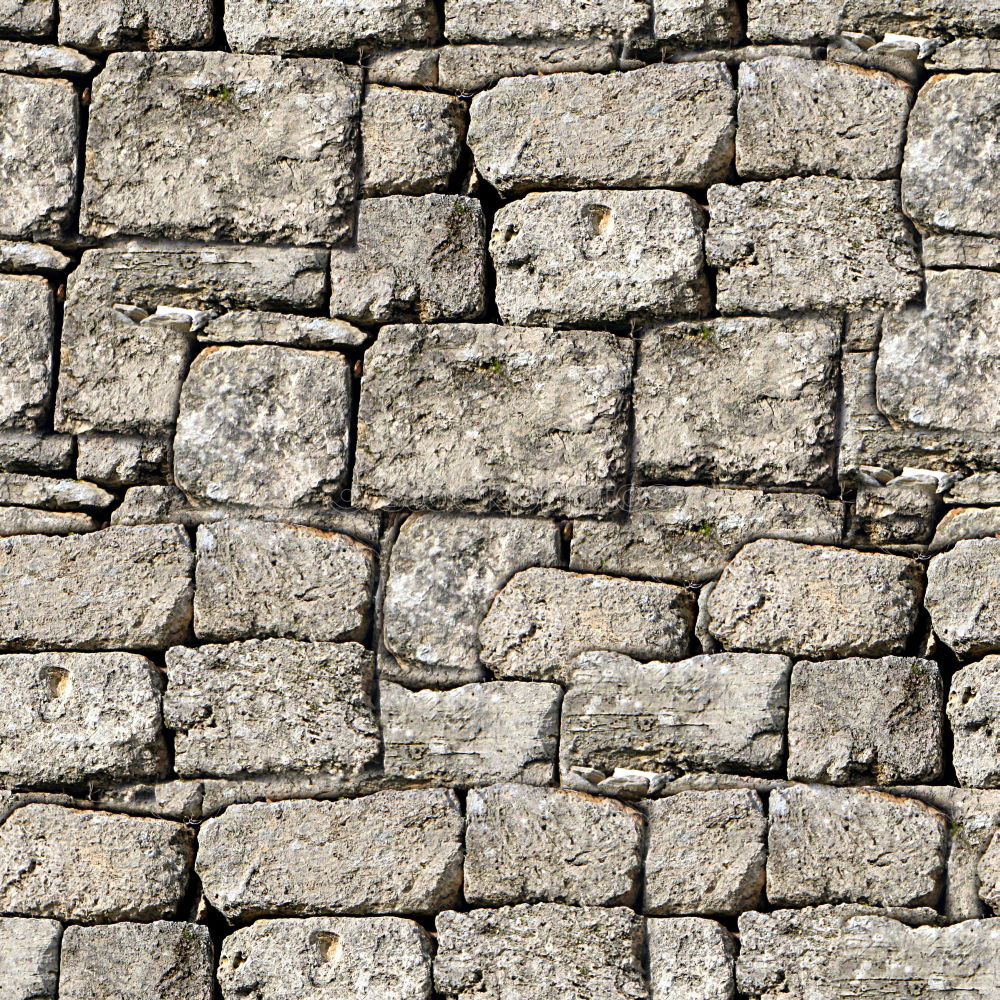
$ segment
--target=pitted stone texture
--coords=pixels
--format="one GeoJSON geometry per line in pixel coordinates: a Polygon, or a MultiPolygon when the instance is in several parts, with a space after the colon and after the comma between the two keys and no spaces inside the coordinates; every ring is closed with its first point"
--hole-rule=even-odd
{"type": "Polygon", "coordinates": [[[646,921],[646,928],[651,1000],[732,1000],[735,994],[733,969],[736,947],[732,936],[717,922],[697,917],[681,917],[670,919],[650,919],[646,921]]]}
{"type": "Polygon", "coordinates": [[[959,540],[950,551],[935,556],[928,565],[925,603],[935,635],[961,660],[966,661],[1000,650],[1000,570],[997,557],[1000,552],[1000,538],[959,540]]]}
{"type": "Polygon", "coordinates": [[[626,470],[626,393],[631,383],[632,344],[604,332],[566,333],[549,329],[474,325],[448,325],[433,327],[402,326],[383,328],[366,356],[361,391],[353,499],[361,508],[442,508],[577,516],[583,513],[605,513],[613,507],[626,470]]]}
{"type": "Polygon", "coordinates": [[[366,332],[344,321],[322,317],[289,315],[273,312],[235,310],[210,321],[198,334],[198,340],[203,343],[234,344],[271,344],[296,347],[333,349],[363,346],[369,337],[366,332]]]}
{"type": "Polygon", "coordinates": [[[10,917],[0,917],[0,982],[4,987],[3,1000],[55,1000],[58,986],[60,947],[62,928],[57,921],[10,917]]]}
{"type": "Polygon", "coordinates": [[[112,527],[93,534],[63,538],[17,537],[0,540],[0,649],[29,651],[61,648],[81,650],[163,648],[183,640],[191,618],[193,556],[184,530],[171,526],[112,527]]]}
{"type": "Polygon", "coordinates": [[[872,784],[885,785],[936,780],[943,767],[944,693],[938,664],[921,658],[892,656],[874,660],[857,658],[817,662],[801,661],[793,667],[789,698],[788,743],[788,776],[794,779],[845,784],[872,784]]]}
{"type": "Polygon", "coordinates": [[[164,723],[175,732],[174,766],[181,777],[206,776],[228,777],[285,771],[357,774],[378,755],[380,747],[378,725],[370,698],[374,671],[372,654],[356,643],[309,643],[272,639],[188,648],[175,646],[165,654],[169,681],[164,700],[164,723]]]}
{"type": "MultiPolygon", "coordinates": [[[[996,208],[995,192],[1000,186],[1000,81],[994,73],[934,76],[921,90],[909,119],[908,134],[901,176],[902,203],[905,211],[922,229],[1000,236],[1000,221],[996,208]]],[[[997,27],[1000,31],[1000,0],[989,0],[996,12],[997,27]]]]}
{"type": "MultiPolygon", "coordinates": [[[[72,263],[71,258],[50,246],[34,242],[0,240],[0,271],[12,273],[61,272],[68,270],[72,263]]],[[[63,50],[58,47],[36,46],[27,43],[7,42],[4,48],[0,48],[0,64],[15,59],[23,59],[27,61],[42,60],[43,56],[38,50],[62,54],[72,51],[72,58],[86,60],[83,56],[70,50],[63,50]]]]}
{"type": "Polygon", "coordinates": [[[649,17],[649,9],[645,0],[604,0],[583,4],[567,0],[511,0],[499,8],[492,0],[445,0],[445,35],[450,43],[483,41],[488,42],[505,42],[518,39],[593,38],[616,40],[630,37],[644,27],[649,17]]]}
{"type": "Polygon", "coordinates": [[[194,835],[186,825],[165,820],[77,810],[54,805],[28,804],[14,811],[0,826],[0,911],[11,914],[47,917],[82,923],[104,923],[112,921],[145,921],[173,917],[186,892],[194,850],[194,835]]]}
{"type": "Polygon", "coordinates": [[[1000,509],[993,507],[951,508],[938,523],[929,547],[930,553],[937,553],[950,548],[958,541],[968,539],[990,538],[1000,536],[1000,509]]]}
{"type": "Polygon", "coordinates": [[[0,467],[12,471],[60,475],[71,474],[74,442],[71,436],[36,431],[16,430],[0,430],[0,467]]]}
{"type": "Polygon", "coordinates": [[[153,1000],[212,1000],[214,987],[212,942],[207,928],[193,923],[157,921],[149,924],[119,923],[101,926],[67,928],[63,938],[59,990],[60,1000],[153,1000]]]}
{"type": "Polygon", "coordinates": [[[727,649],[781,652],[791,656],[824,659],[856,655],[876,657],[902,651],[915,626],[924,584],[918,563],[900,556],[808,545],[780,540],[759,540],[744,547],[722,574],[709,599],[710,631],[727,649]]]}
{"type": "Polygon", "coordinates": [[[682,658],[688,652],[695,607],[689,591],[669,584],[631,580],[545,568],[531,568],[517,573],[498,594],[479,629],[482,662],[498,677],[562,682],[572,682],[572,661],[581,653],[602,650],[621,653],[639,660],[682,658]]]}
{"type": "Polygon", "coordinates": [[[765,881],[767,822],[760,797],[752,790],[720,790],[716,791],[686,791],[647,804],[648,838],[645,867],[644,912],[653,915],[710,914],[733,915],[760,905],[765,881]]]}
{"type": "Polygon", "coordinates": [[[591,653],[578,658],[572,666],[572,682],[563,701],[560,751],[562,771],[577,765],[610,773],[618,767],[673,774],[681,770],[710,771],[767,772],[778,768],[782,763],[790,661],[783,656],[727,653],[697,656],[677,663],[641,663],[615,653],[591,653]]]}
{"type": "Polygon", "coordinates": [[[174,452],[174,470],[177,484],[196,499],[260,507],[287,507],[336,499],[346,479],[350,428],[350,368],[341,354],[265,345],[204,350],[192,364],[181,393],[174,452]]]}
{"type": "Polygon", "coordinates": [[[472,906],[500,906],[523,902],[551,902],[581,905],[631,905],[635,902],[642,865],[643,821],[640,813],[612,799],[559,789],[542,789],[511,783],[468,793],[464,898],[472,906]]]}
{"type": "Polygon", "coordinates": [[[944,45],[933,53],[926,65],[933,72],[947,71],[1000,70],[1000,39],[967,38],[955,40],[944,45]]]}
{"type": "Polygon", "coordinates": [[[92,52],[106,52],[124,49],[184,49],[205,47],[213,40],[213,0],[173,0],[169,3],[162,3],[157,0],[60,0],[58,37],[61,44],[92,52]]]}
{"type": "Polygon", "coordinates": [[[498,591],[517,572],[533,565],[554,566],[559,562],[560,550],[559,528],[551,521],[424,513],[410,516],[402,525],[390,553],[382,614],[383,642],[392,659],[380,665],[380,677],[411,688],[446,687],[484,680],[478,631],[498,591]]]}
{"type": "Polygon", "coordinates": [[[364,59],[367,66],[366,80],[370,85],[377,85],[424,89],[437,87],[440,48],[416,48],[374,53],[364,59]]]}
{"type": "Polygon", "coordinates": [[[0,785],[43,785],[154,779],[159,776],[165,752],[162,742],[160,699],[162,681],[154,665],[144,657],[127,653],[39,653],[0,655],[0,687],[5,693],[0,705],[0,785]]]}
{"type": "Polygon", "coordinates": [[[46,511],[28,507],[6,506],[0,508],[0,536],[5,537],[26,534],[59,535],[78,534],[97,530],[99,523],[87,514],[72,512],[67,513],[46,511]]]}
{"type": "Polygon", "coordinates": [[[230,920],[247,920],[270,914],[296,916],[380,913],[434,913],[456,903],[461,889],[463,819],[457,797],[448,790],[384,791],[360,799],[319,802],[306,800],[233,806],[201,826],[197,867],[207,899],[230,920]]]}
{"type": "Polygon", "coordinates": [[[849,178],[890,178],[901,164],[911,93],[909,86],[890,74],[841,63],[774,57],[741,64],[739,72],[739,128],[736,139],[736,168],[743,178],[768,178],[820,174],[849,178]]]}
{"type": "Polygon", "coordinates": [[[962,785],[1000,788],[1000,656],[989,656],[957,671],[952,680],[947,709],[954,741],[953,758],[956,773],[962,785]]]}
{"type": "Polygon", "coordinates": [[[243,56],[224,52],[115,53],[96,81],[87,142],[87,167],[81,215],[81,232],[97,237],[126,234],[174,239],[194,238],[255,242],[335,243],[350,233],[361,95],[358,71],[331,60],[284,60],[268,56],[243,56]],[[185,136],[183,142],[136,143],[123,138],[141,134],[185,136]]]}
{"type": "Polygon", "coordinates": [[[0,505],[11,504],[50,510],[75,510],[84,509],[105,510],[116,503],[115,496],[90,482],[68,479],[58,479],[7,472],[0,472],[0,505]]]}
{"type": "Polygon", "coordinates": [[[371,602],[375,579],[375,556],[371,549],[344,535],[299,525],[245,520],[227,520],[198,528],[194,629],[201,640],[224,642],[247,638],[282,638],[312,641],[362,640],[371,624],[371,602]]]}
{"type": "Polygon", "coordinates": [[[163,434],[142,435],[99,432],[87,432],[76,436],[77,453],[76,469],[78,475],[112,487],[130,486],[169,478],[172,455],[172,441],[163,434]]]}
{"type": "Polygon", "coordinates": [[[883,306],[899,307],[919,294],[922,284],[916,248],[900,210],[894,181],[855,181],[824,177],[810,177],[734,186],[716,185],[708,190],[710,224],[706,239],[707,264],[718,267],[718,308],[727,315],[741,312],[770,313],[798,310],[856,309],[883,306]]]}
{"type": "MultiPolygon", "coordinates": [[[[977,267],[996,271],[1000,269],[1000,240],[962,234],[936,234],[926,233],[922,241],[922,251],[925,267],[941,268],[956,267],[977,267]]],[[[1000,53],[1000,39],[997,39],[998,53],[1000,53]]]]}
{"type": "Polygon", "coordinates": [[[465,132],[465,111],[463,102],[448,96],[370,85],[366,90],[361,120],[362,164],[362,192],[365,197],[384,195],[417,195],[446,190],[451,177],[457,167],[465,132]]]}
{"type": "Polygon", "coordinates": [[[748,489],[715,489],[701,486],[679,487],[635,487],[630,492],[629,517],[624,521],[577,520],[573,527],[570,568],[578,571],[665,580],[688,584],[703,583],[717,576],[741,546],[762,536],[823,544],[836,544],[842,537],[843,510],[841,504],[815,495],[783,493],[770,494],[748,489]]]}
{"type": "Polygon", "coordinates": [[[33,38],[47,35],[56,21],[56,0],[0,0],[0,29],[4,36],[33,38]]]}
{"type": "Polygon", "coordinates": [[[51,394],[52,357],[54,345],[54,300],[52,291],[46,279],[35,277],[15,277],[3,275],[0,279],[0,428],[9,429],[17,428],[32,429],[42,425],[48,410],[51,394]]]}
{"type": "Polygon", "coordinates": [[[430,1000],[432,984],[431,961],[433,947],[429,935],[418,924],[402,918],[377,916],[367,918],[339,917],[264,920],[237,930],[224,939],[219,959],[219,981],[223,1000],[369,1000],[430,1000]]]}
{"type": "Polygon", "coordinates": [[[554,779],[559,737],[559,714],[562,692],[558,685],[499,681],[461,686],[447,691],[411,691],[389,682],[381,685],[380,711],[384,749],[384,772],[391,779],[457,787],[473,787],[497,782],[516,781],[536,785],[550,784],[554,779]]]}
{"type": "Polygon", "coordinates": [[[836,417],[837,362],[840,346],[840,321],[821,318],[772,319],[741,318],[672,325],[646,332],[641,341],[634,388],[635,428],[634,450],[636,477],[642,481],[714,479],[744,485],[821,485],[831,480],[836,417]]]}
{"type": "Polygon", "coordinates": [[[876,1000],[893,1000],[903,995],[939,1000],[963,996],[993,1000],[1000,971],[1000,920],[968,921],[951,926],[909,926],[873,911],[853,906],[822,906],[808,909],[744,914],[740,919],[741,952],[736,967],[736,983],[740,993],[755,1000],[841,1000],[846,996],[864,996],[876,1000]]]}
{"type": "Polygon", "coordinates": [[[719,63],[694,63],[679,65],[658,64],[630,72],[604,76],[582,73],[506,79],[472,100],[469,141],[479,172],[505,196],[540,188],[645,187],[702,187],[725,178],[733,159],[735,93],[729,72],[719,63]]]}
{"type": "Polygon", "coordinates": [[[413,319],[423,322],[475,318],[485,307],[485,222],[480,202],[470,197],[432,194],[419,197],[396,196],[362,200],[358,206],[357,245],[331,251],[331,315],[367,324],[413,319]]]}
{"type": "Polygon", "coordinates": [[[1000,837],[995,833],[986,852],[981,859],[978,866],[978,873],[980,881],[980,895],[982,899],[996,913],[1000,908],[1000,837]]]}
{"type": "Polygon", "coordinates": [[[930,541],[939,512],[939,499],[934,487],[929,488],[921,484],[889,484],[882,486],[863,483],[858,488],[855,500],[850,538],[857,542],[877,546],[911,544],[923,545],[930,541]]]}
{"type": "Polygon", "coordinates": [[[948,840],[948,824],[943,814],[919,802],[867,788],[852,789],[799,785],[775,790],[770,794],[767,875],[767,899],[774,905],[802,906],[823,903],[854,902],[882,906],[935,906],[941,894],[948,840]]]}
{"type": "Polygon", "coordinates": [[[510,996],[525,1000],[553,1000],[557,997],[586,997],[590,1000],[643,1000],[647,995],[642,972],[643,919],[624,907],[575,907],[545,903],[466,912],[443,912],[436,917],[438,949],[434,964],[435,991],[451,1000],[504,1000],[510,996]]]}
{"type": "MultiPolygon", "coordinates": [[[[11,194],[0,205],[0,236],[44,240],[62,238],[71,224],[76,201],[77,147],[79,136],[79,101],[73,86],[68,81],[31,79],[4,73],[0,80],[0,128],[4,137],[0,150],[0,185],[11,194]]],[[[3,18],[3,8],[10,5],[10,0],[0,0],[0,24],[5,29],[8,23],[3,18]]]]}
{"type": "Polygon", "coordinates": [[[739,41],[742,34],[740,13],[734,0],[653,0],[655,38],[672,47],[687,47],[700,48],[712,45],[729,46],[739,41]]]}
{"type": "Polygon", "coordinates": [[[707,308],[709,295],[704,270],[702,211],[688,195],[674,191],[591,191],[534,193],[501,208],[496,214],[489,248],[497,274],[496,305],[506,323],[566,325],[619,324],[632,320],[701,313],[707,308]]]}
{"type": "Polygon", "coordinates": [[[272,0],[228,0],[225,9],[224,26],[227,39],[235,51],[278,53],[308,53],[325,54],[355,49],[380,49],[433,42],[438,36],[438,21],[433,0],[285,0],[277,3],[272,0]]]}

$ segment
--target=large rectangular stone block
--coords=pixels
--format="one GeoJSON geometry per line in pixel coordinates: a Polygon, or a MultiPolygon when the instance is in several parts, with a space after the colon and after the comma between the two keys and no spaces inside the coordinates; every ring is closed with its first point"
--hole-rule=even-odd
{"type": "Polygon", "coordinates": [[[32,429],[42,425],[48,412],[51,399],[51,377],[53,365],[54,333],[54,296],[47,281],[39,277],[19,277],[2,275],[0,279],[0,428],[9,429],[15,428],[32,429]]]}
{"type": "Polygon", "coordinates": [[[3,985],[5,1000],[55,1000],[58,991],[60,945],[63,929],[57,921],[12,917],[0,917],[0,981],[3,985]]]}
{"type": "Polygon", "coordinates": [[[1000,656],[987,656],[981,660],[963,667],[954,674],[948,700],[948,715],[953,738],[952,760],[960,783],[976,787],[1000,788],[1000,737],[994,724],[1000,704],[1000,656]]]}
{"type": "Polygon", "coordinates": [[[697,917],[679,917],[666,919],[647,919],[646,926],[651,1000],[733,1000],[735,994],[733,971],[736,948],[735,940],[724,927],[714,921],[697,917]]]}
{"type": "Polygon", "coordinates": [[[56,21],[56,0],[0,0],[0,22],[3,26],[5,35],[16,37],[35,38],[47,35],[56,21]]]}
{"type": "Polygon", "coordinates": [[[168,3],[151,0],[59,0],[59,18],[58,35],[60,44],[92,52],[106,52],[124,49],[185,49],[206,47],[213,39],[213,0],[172,0],[168,3]]]}
{"type": "Polygon", "coordinates": [[[583,5],[567,0],[510,0],[499,8],[492,0],[445,0],[445,35],[451,43],[477,41],[504,42],[516,39],[553,38],[585,38],[620,39],[629,37],[644,26],[651,12],[646,0],[597,0],[583,5]]]}

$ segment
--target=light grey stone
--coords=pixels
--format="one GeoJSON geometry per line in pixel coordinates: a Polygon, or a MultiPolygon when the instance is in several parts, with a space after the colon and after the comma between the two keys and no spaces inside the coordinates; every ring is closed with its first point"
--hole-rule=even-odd
{"type": "Polygon", "coordinates": [[[3,985],[4,1000],[55,1000],[58,986],[60,946],[63,929],[57,921],[2,916],[0,920],[0,981],[3,985]]]}
{"type": "Polygon", "coordinates": [[[572,666],[572,682],[563,700],[560,748],[561,771],[582,765],[610,774],[617,766],[674,775],[681,771],[696,770],[766,772],[779,768],[783,757],[790,661],[783,656],[727,653],[697,656],[675,663],[641,663],[616,653],[591,653],[578,658],[572,666]]]}
{"type": "Polygon", "coordinates": [[[30,38],[47,35],[51,30],[56,20],[56,0],[0,0],[0,23],[3,27],[4,34],[30,38]]]}
{"type": "Polygon", "coordinates": [[[713,45],[727,46],[739,41],[742,34],[740,13],[734,0],[653,0],[654,14],[654,34],[657,39],[673,47],[693,47],[700,48],[713,45]]]}
{"type": "Polygon", "coordinates": [[[585,512],[604,513],[613,508],[626,468],[626,392],[631,382],[632,344],[606,333],[570,333],[541,328],[523,328],[488,325],[446,325],[434,327],[398,326],[382,329],[374,346],[365,353],[352,500],[362,508],[441,508],[577,516],[585,512]]]}
{"type": "Polygon", "coordinates": [[[951,41],[937,49],[925,64],[931,72],[952,71],[1000,70],[1000,39],[992,38],[965,38],[951,41]]]}
{"type": "Polygon", "coordinates": [[[213,1000],[213,948],[208,928],[190,922],[156,921],[148,924],[124,923],[86,927],[74,926],[67,929],[63,937],[60,968],[59,1000],[94,1000],[98,997],[123,1000],[213,1000]]]}
{"type": "Polygon", "coordinates": [[[400,529],[389,556],[382,615],[383,642],[392,659],[381,666],[380,677],[411,688],[446,687],[483,680],[485,675],[480,653],[479,627],[497,593],[514,573],[533,565],[554,566],[560,561],[560,531],[553,521],[424,513],[409,516],[400,529]]]}
{"type": "Polygon", "coordinates": [[[531,568],[518,572],[498,594],[479,629],[482,661],[497,677],[572,683],[572,662],[581,652],[603,650],[620,653],[642,660],[677,660],[688,654],[695,607],[690,592],[674,585],[571,572],[553,568],[531,568]]]}
{"type": "MultiPolygon", "coordinates": [[[[994,73],[936,75],[921,89],[909,119],[908,134],[901,176],[902,203],[905,211],[924,230],[1000,236],[1000,226],[993,194],[1000,185],[1000,83],[994,73]]],[[[988,0],[996,11],[997,25],[1000,29],[1000,0],[988,0]]]]}
{"type": "Polygon", "coordinates": [[[50,434],[36,431],[16,430],[0,430],[0,468],[12,471],[57,475],[69,473],[73,464],[74,442],[73,436],[50,434]]]}
{"type": "Polygon", "coordinates": [[[725,178],[733,160],[735,93],[729,72],[720,64],[694,63],[681,65],[657,64],[630,72],[608,75],[578,73],[506,79],[472,100],[468,141],[481,174],[505,196],[539,188],[654,187],[679,186],[702,187],[725,178]]]}
{"type": "Polygon", "coordinates": [[[255,242],[333,243],[346,238],[351,228],[360,97],[359,71],[332,60],[284,60],[270,56],[244,56],[225,52],[114,53],[95,83],[87,141],[87,165],[80,222],[81,232],[94,238],[125,234],[175,239],[194,238],[255,242]],[[184,135],[184,142],[132,143],[127,137],[140,134],[184,135]]]}
{"type": "Polygon", "coordinates": [[[104,810],[138,816],[171,819],[187,822],[198,822],[202,817],[202,806],[204,798],[204,783],[200,781],[168,780],[154,783],[131,783],[94,790],[92,801],[96,807],[104,810]]]}
{"type": "MultiPolygon", "coordinates": [[[[0,236],[34,240],[60,239],[71,224],[76,203],[77,147],[79,136],[79,100],[71,82],[59,80],[46,80],[3,74],[0,78],[0,124],[5,138],[0,153],[0,183],[5,191],[16,192],[16,197],[6,197],[0,207],[0,236]]],[[[0,24],[6,24],[2,17],[4,6],[9,6],[11,0],[0,0],[0,24]]]]}
{"type": "Polygon", "coordinates": [[[522,1000],[548,1000],[556,997],[585,996],[590,1000],[643,1000],[647,995],[642,973],[643,919],[624,907],[577,907],[545,903],[463,912],[447,911],[436,916],[438,949],[434,964],[435,991],[452,1000],[499,1000],[515,996],[522,1000]]]}
{"type": "Polygon", "coordinates": [[[229,919],[245,921],[269,914],[303,916],[334,912],[349,915],[375,913],[434,913],[456,903],[461,889],[463,818],[455,793],[442,790],[380,792],[363,798],[324,802],[306,800],[233,806],[201,826],[197,867],[208,900],[229,919]]]}
{"type": "Polygon", "coordinates": [[[721,62],[731,67],[738,67],[744,62],[773,57],[784,56],[799,59],[821,59],[824,51],[817,46],[799,45],[749,45],[732,48],[722,48],[694,50],[682,49],[665,54],[665,61],[671,63],[696,62],[721,62]]]}
{"type": "Polygon", "coordinates": [[[937,553],[950,548],[959,540],[988,538],[1000,536],[1000,508],[995,507],[973,508],[953,508],[946,513],[937,524],[929,549],[930,553],[937,553]]]}
{"type": "Polygon", "coordinates": [[[446,691],[412,691],[388,682],[380,685],[380,710],[384,751],[384,770],[387,778],[455,787],[473,787],[512,780],[535,785],[550,784],[554,779],[559,736],[559,712],[562,694],[558,685],[501,681],[466,685],[446,691]]]}
{"type": "Polygon", "coordinates": [[[554,39],[519,43],[495,44],[447,45],[439,50],[435,84],[439,89],[460,94],[468,94],[489,88],[503,78],[576,72],[609,72],[619,67],[615,46],[612,42],[594,40],[554,39]]]}
{"type": "Polygon", "coordinates": [[[200,816],[203,820],[220,814],[233,805],[308,799],[320,801],[365,795],[384,790],[387,784],[380,770],[375,769],[352,775],[318,772],[314,773],[288,772],[277,774],[248,775],[235,779],[223,779],[205,778],[195,782],[201,789],[200,816]]]}
{"type": "Polygon", "coordinates": [[[735,942],[727,930],[716,922],[698,917],[680,917],[669,919],[651,919],[646,921],[646,928],[651,1000],[734,1000],[734,974],[735,942]]]}
{"type": "Polygon", "coordinates": [[[77,449],[76,462],[77,474],[110,487],[120,487],[152,482],[169,477],[172,458],[172,441],[164,434],[122,434],[102,432],[86,432],[76,436],[77,449]]]}
{"type": "Polygon", "coordinates": [[[380,747],[377,721],[371,701],[374,668],[372,654],[356,643],[299,642],[280,638],[195,647],[172,647],[166,654],[168,684],[163,703],[165,725],[175,731],[174,766],[180,777],[210,776],[225,777],[280,771],[358,773],[378,756],[380,747]]]}
{"type": "Polygon", "coordinates": [[[0,649],[30,651],[60,648],[80,650],[164,648],[184,639],[191,617],[193,556],[184,530],[173,526],[113,527],[96,533],[65,538],[17,537],[0,541],[0,649]]]}
{"type": "Polygon", "coordinates": [[[430,1000],[432,983],[431,965],[432,943],[428,933],[415,922],[397,917],[324,917],[264,920],[235,931],[224,939],[219,959],[219,980],[223,1000],[364,1000],[377,996],[381,1000],[430,1000]]]}
{"type": "Polygon", "coordinates": [[[981,899],[995,912],[1000,910],[1000,837],[995,832],[989,846],[979,862],[978,871],[981,899]]]}
{"type": "MultiPolygon", "coordinates": [[[[917,50],[889,42],[888,38],[909,36],[887,36],[887,40],[866,50],[853,48],[843,44],[844,38],[832,41],[827,50],[827,59],[831,64],[849,66],[871,73],[888,74],[914,87],[919,86],[922,80],[922,65],[917,56],[917,50]]],[[[923,45],[926,40],[920,40],[923,45]]]]}
{"type": "Polygon", "coordinates": [[[45,279],[37,277],[17,277],[0,275],[0,429],[31,429],[42,426],[50,405],[54,338],[54,301],[51,288],[45,279]]]}
{"type": "Polygon", "coordinates": [[[875,660],[856,658],[817,662],[801,661],[793,667],[789,698],[788,739],[788,776],[794,779],[842,784],[874,784],[883,785],[936,780],[943,766],[944,692],[938,664],[921,658],[893,656],[875,660]]]}
{"type": "MultiPolygon", "coordinates": [[[[0,240],[0,271],[14,273],[33,273],[39,271],[63,272],[71,267],[73,263],[72,259],[54,248],[38,243],[0,240]]],[[[6,43],[12,46],[19,43],[6,43]]]]}
{"type": "Polygon", "coordinates": [[[961,784],[982,787],[1000,788],[1000,656],[987,656],[958,670],[952,679],[947,708],[954,743],[952,755],[956,773],[961,784]]]}
{"type": "Polygon", "coordinates": [[[759,905],[763,894],[765,877],[767,822],[760,796],[752,790],[685,791],[647,804],[648,838],[645,863],[644,912],[651,915],[736,914],[759,905]]]}
{"type": "Polygon", "coordinates": [[[935,491],[918,484],[890,484],[874,486],[866,483],[858,487],[853,511],[851,536],[855,542],[876,546],[899,545],[923,545],[930,541],[938,511],[939,502],[935,491]]]}
{"type": "Polygon", "coordinates": [[[120,920],[147,921],[174,916],[187,888],[194,848],[194,835],[186,825],[164,820],[66,808],[58,805],[28,804],[14,811],[0,826],[0,910],[8,914],[46,917],[82,923],[103,923],[120,920]]]}
{"type": "Polygon", "coordinates": [[[490,0],[445,0],[445,35],[450,43],[482,41],[503,42],[518,39],[583,38],[617,39],[630,37],[646,25],[650,10],[644,0],[601,0],[583,5],[567,0],[547,0],[543,4],[532,0],[512,0],[499,8],[490,0]]]}
{"type": "Polygon", "coordinates": [[[981,268],[995,271],[1000,269],[1000,240],[962,234],[935,234],[929,233],[924,235],[922,242],[922,254],[926,268],[981,268]]]}
{"type": "Polygon", "coordinates": [[[85,509],[104,510],[116,502],[115,496],[92,483],[80,480],[57,479],[13,473],[0,472],[0,504],[13,504],[50,510],[78,510],[85,509]]]}
{"type": "Polygon", "coordinates": [[[356,245],[331,251],[331,315],[368,324],[414,319],[424,322],[447,319],[470,319],[482,313],[485,305],[485,222],[479,201],[463,196],[431,194],[418,197],[394,196],[361,200],[359,207],[356,245]]]}
{"type": "Polygon", "coordinates": [[[122,49],[186,49],[206,47],[213,39],[213,0],[172,0],[168,5],[150,0],[60,0],[58,36],[61,44],[93,52],[107,52],[122,49]]]}
{"type": "Polygon", "coordinates": [[[798,310],[852,309],[902,305],[919,294],[922,286],[920,270],[912,236],[899,209],[897,188],[892,181],[855,181],[825,177],[807,177],[735,186],[715,185],[708,192],[710,223],[706,239],[707,264],[718,268],[718,308],[725,314],[745,312],[770,313],[798,310]]]}
{"type": "Polygon", "coordinates": [[[294,347],[332,349],[361,347],[367,340],[369,334],[344,321],[322,317],[291,315],[278,313],[237,310],[210,320],[198,334],[198,340],[203,343],[234,344],[271,344],[294,347]]]}
{"type": "Polygon", "coordinates": [[[701,210],[688,195],[674,191],[592,191],[535,193],[502,207],[496,214],[489,247],[496,271],[496,300],[500,315],[509,323],[569,326],[591,323],[620,324],[633,320],[702,313],[708,306],[708,290],[703,264],[701,210]]]}
{"type": "Polygon", "coordinates": [[[437,86],[440,48],[417,48],[375,53],[365,60],[367,65],[367,80],[369,84],[410,88],[433,88],[437,86]]]}
{"type": "Polygon", "coordinates": [[[561,789],[546,789],[510,784],[470,791],[467,800],[466,854],[464,899],[472,906],[501,906],[524,902],[548,902],[603,906],[632,905],[636,899],[642,863],[643,823],[642,814],[612,799],[595,797],[561,789]]]}
{"type": "Polygon", "coordinates": [[[942,892],[949,826],[943,814],[918,801],[894,796],[869,788],[850,789],[801,785],[773,791],[770,795],[767,872],[767,896],[772,905],[808,906],[823,903],[856,902],[879,906],[935,906],[942,892]]]}
{"type": "Polygon", "coordinates": [[[16,41],[1,41],[0,46],[0,72],[43,77],[65,75],[75,77],[89,76],[96,68],[96,62],[73,48],[45,44],[39,45],[16,41]]]}
{"type": "Polygon", "coordinates": [[[195,359],[182,387],[174,450],[174,480],[189,496],[204,501],[266,507],[287,507],[337,499],[347,475],[350,422],[350,369],[342,354],[263,345],[206,349],[195,359]]]}
{"type": "Polygon", "coordinates": [[[916,624],[923,584],[919,563],[900,556],[808,545],[780,540],[760,540],[746,545],[725,569],[709,600],[710,630],[726,649],[780,652],[791,656],[825,659],[854,655],[876,657],[902,651],[916,624]]]}
{"type": "Polygon", "coordinates": [[[79,534],[96,530],[101,525],[88,514],[73,512],[55,512],[17,506],[2,506],[0,510],[0,537],[11,537],[17,535],[60,535],[79,534]]]}
{"type": "Polygon", "coordinates": [[[664,580],[688,584],[703,583],[716,577],[739,548],[757,538],[768,537],[820,544],[835,544],[841,540],[843,517],[842,504],[811,494],[769,493],[748,489],[716,489],[702,486],[674,487],[646,486],[631,489],[628,518],[623,521],[580,520],[574,522],[570,558],[571,570],[664,580]]]}
{"type": "Polygon", "coordinates": [[[935,635],[961,660],[966,661],[1000,650],[1000,603],[996,596],[1000,582],[997,555],[1000,550],[1000,538],[959,540],[951,550],[935,556],[928,565],[925,603],[935,635]]]}

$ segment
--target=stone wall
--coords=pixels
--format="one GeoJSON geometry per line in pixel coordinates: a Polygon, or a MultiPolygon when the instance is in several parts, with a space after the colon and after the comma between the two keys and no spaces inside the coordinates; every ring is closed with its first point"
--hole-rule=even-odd
{"type": "Polygon", "coordinates": [[[1000,0],[353,0],[0,0],[0,689],[0,1000],[875,1000],[1000,997],[1000,0]]]}

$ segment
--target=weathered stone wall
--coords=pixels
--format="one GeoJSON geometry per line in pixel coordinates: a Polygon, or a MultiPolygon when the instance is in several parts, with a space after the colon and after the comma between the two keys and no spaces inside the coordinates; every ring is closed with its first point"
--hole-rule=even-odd
{"type": "Polygon", "coordinates": [[[0,0],[0,1000],[1000,1000],[1000,0],[239,0],[0,0]]]}

